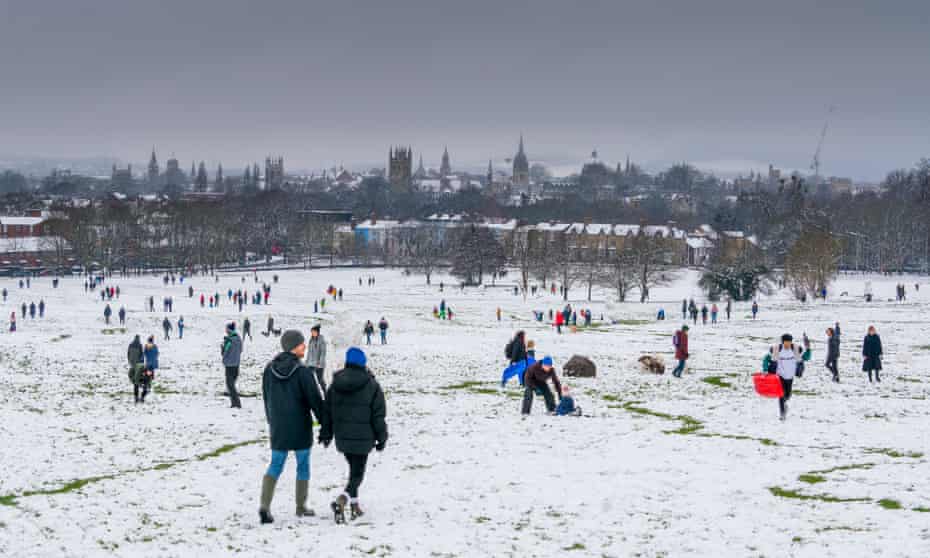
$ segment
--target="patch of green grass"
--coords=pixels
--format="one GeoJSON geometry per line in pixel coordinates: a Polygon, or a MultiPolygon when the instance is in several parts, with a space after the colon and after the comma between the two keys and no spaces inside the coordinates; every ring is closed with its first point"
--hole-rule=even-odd
{"type": "Polygon", "coordinates": [[[568,551],[581,550],[585,550],[586,548],[585,544],[579,543],[574,543],[574,544],[568,547],[564,547],[563,550],[568,551]]]}
{"type": "Polygon", "coordinates": [[[902,505],[898,501],[890,499],[882,499],[877,502],[882,508],[890,510],[898,510],[902,509],[902,505]]]}
{"type": "Polygon", "coordinates": [[[703,423],[695,418],[685,415],[673,415],[666,413],[658,412],[644,407],[636,406],[637,402],[627,402],[621,406],[626,410],[638,414],[652,416],[669,420],[674,420],[682,422],[681,427],[677,429],[662,431],[667,434],[679,434],[683,435],[692,434],[703,429],[703,423]]]}
{"type": "Polygon", "coordinates": [[[487,523],[488,522],[492,519],[486,516],[479,516],[475,518],[475,522],[479,524],[487,523]]]}
{"type": "Polygon", "coordinates": [[[622,319],[616,321],[615,324],[618,325],[636,326],[645,325],[653,322],[649,320],[633,319],[622,319]]]}
{"type": "Polygon", "coordinates": [[[912,508],[912,511],[923,513],[930,513],[930,508],[926,507],[914,507],[916,508],[912,508]]]}
{"type": "Polygon", "coordinates": [[[856,470],[868,470],[874,467],[875,463],[860,463],[858,464],[854,464],[839,466],[823,470],[810,471],[808,474],[815,475],[824,475],[839,471],[856,470]]]}
{"type": "Polygon", "coordinates": [[[881,454],[893,458],[906,458],[919,459],[925,455],[920,452],[902,452],[889,448],[866,448],[864,452],[872,454],[881,454]]]}
{"type": "Polygon", "coordinates": [[[725,388],[732,388],[733,384],[724,380],[724,376],[717,375],[715,376],[708,376],[701,379],[702,382],[718,387],[725,388]]]}
{"type": "Polygon", "coordinates": [[[824,482],[827,480],[824,476],[813,474],[803,474],[798,477],[799,482],[804,482],[810,484],[815,484],[824,482]]]}
{"type": "Polygon", "coordinates": [[[915,383],[922,383],[922,380],[916,378],[912,378],[908,377],[899,376],[895,378],[900,381],[915,383]]]}
{"type": "Polygon", "coordinates": [[[609,402],[617,402],[621,399],[618,395],[606,394],[602,396],[602,399],[609,402]]]}
{"type": "Polygon", "coordinates": [[[439,389],[447,390],[460,389],[468,389],[483,385],[483,382],[477,381],[465,381],[461,383],[445,386],[440,387],[439,389]]]}
{"type": "Polygon", "coordinates": [[[222,455],[244,446],[252,445],[263,442],[265,439],[254,439],[222,446],[211,452],[199,455],[195,457],[196,460],[201,461],[222,455]]]}
{"type": "Polygon", "coordinates": [[[805,501],[818,501],[830,503],[842,503],[865,502],[871,502],[871,498],[844,498],[828,495],[830,494],[818,494],[812,495],[808,494],[804,494],[799,491],[785,489],[777,486],[769,487],[770,493],[774,496],[783,498],[794,499],[805,501]]]}
{"type": "Polygon", "coordinates": [[[869,529],[852,527],[846,526],[829,526],[827,527],[819,528],[814,531],[818,533],[835,531],[854,532],[864,532],[869,531],[869,529]]]}

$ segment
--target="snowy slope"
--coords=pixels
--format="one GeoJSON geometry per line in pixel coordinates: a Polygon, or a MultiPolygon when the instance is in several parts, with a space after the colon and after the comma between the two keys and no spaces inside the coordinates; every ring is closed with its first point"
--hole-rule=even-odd
{"type": "Polygon", "coordinates": [[[913,277],[871,278],[878,302],[863,303],[863,277],[843,277],[833,288],[830,300],[800,305],[781,293],[760,300],[760,319],[751,322],[747,304],[737,304],[731,323],[692,327],[690,365],[682,380],[639,372],[636,357],[660,353],[671,363],[671,335],[680,324],[681,297],[701,298],[694,273],[683,273],[672,286],[652,288],[653,303],[608,303],[612,293],[597,291],[590,305],[575,288],[572,304],[593,309],[596,327],[562,335],[532,320],[532,311],[560,308],[562,301],[547,294],[525,301],[504,287],[460,289],[425,285],[423,279],[385,270],[283,271],[268,306],[247,306],[241,315],[225,297],[227,288],[257,288],[251,277],[192,278],[197,295],[187,299],[187,283],[165,287],[157,277],[111,279],[122,289],[121,303],[129,312],[127,331],[104,326],[100,297],[83,292],[83,280],[66,277],[56,291],[45,278],[22,290],[11,280],[0,281],[11,293],[0,314],[17,313],[20,331],[0,333],[0,556],[290,556],[309,551],[315,555],[442,556],[926,556],[930,551],[929,403],[930,341],[924,336],[930,285],[915,293],[913,277]],[[278,327],[308,329],[319,321],[329,342],[329,375],[349,344],[363,344],[362,324],[385,317],[390,321],[389,345],[369,347],[369,363],[387,392],[390,440],[384,454],[373,454],[360,497],[369,513],[360,524],[336,527],[325,511],[346,480],[346,463],[334,449],[313,448],[310,503],[322,517],[302,521],[293,516],[294,461],[289,460],[272,505],[277,523],[263,527],[257,523],[258,487],[269,456],[266,425],[259,396],[262,366],[278,351],[277,339],[259,335],[270,313],[278,327]],[[528,420],[519,418],[521,392],[516,385],[498,390],[504,344],[520,328],[560,365],[575,353],[592,357],[599,367],[598,379],[567,379],[585,418],[547,417],[539,397],[528,420]],[[756,397],[749,381],[767,347],[786,331],[814,339],[814,359],[797,385],[788,422],[777,421],[777,402],[756,397]],[[125,366],[126,347],[134,333],[160,335],[163,312],[143,312],[144,299],[174,295],[174,319],[185,316],[185,339],[159,342],[163,367],[144,406],[134,406],[125,366]],[[246,340],[239,386],[246,395],[241,412],[228,409],[219,354],[224,323],[246,316],[253,322],[254,341],[246,340]],[[886,350],[884,382],[870,385],[860,370],[861,340],[869,323],[877,326],[886,350]],[[833,384],[823,366],[825,329],[838,319],[843,325],[841,384],[833,384]],[[346,290],[344,302],[327,301],[326,312],[312,316],[313,303],[331,283],[346,290]],[[20,317],[19,303],[43,299],[49,307],[43,320],[20,317]],[[430,313],[443,297],[455,311],[454,321],[438,322],[430,313]],[[219,309],[199,308],[199,293],[224,292],[219,309]],[[889,302],[897,281],[908,282],[908,303],[889,302]],[[376,286],[358,286],[357,278],[375,275],[376,286]],[[661,305],[672,320],[653,321],[661,305]],[[613,325],[598,322],[600,315],[620,321],[613,325]],[[494,319],[499,305],[505,320],[494,319]]]}

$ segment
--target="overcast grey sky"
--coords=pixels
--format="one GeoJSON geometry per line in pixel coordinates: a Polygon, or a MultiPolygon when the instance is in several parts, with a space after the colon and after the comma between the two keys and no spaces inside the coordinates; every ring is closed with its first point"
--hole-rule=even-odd
{"type": "Polygon", "coordinates": [[[447,144],[455,166],[477,165],[511,156],[523,131],[530,159],[558,164],[584,160],[594,147],[608,163],[626,157],[654,166],[678,159],[727,170],[772,162],[790,169],[809,166],[829,104],[837,105],[822,155],[824,172],[873,179],[930,154],[930,8],[928,0],[673,0],[625,1],[391,0],[385,1],[243,0],[0,0],[0,154],[74,156],[112,155],[141,162],[155,143],[162,159],[174,151],[181,160],[221,161],[233,172],[268,153],[283,153],[290,168],[383,163],[390,143],[409,144],[434,167],[447,144]]]}

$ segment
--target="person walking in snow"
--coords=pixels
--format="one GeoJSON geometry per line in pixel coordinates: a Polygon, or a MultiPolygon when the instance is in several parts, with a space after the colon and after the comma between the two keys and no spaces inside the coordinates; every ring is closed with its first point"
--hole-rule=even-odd
{"type": "Polygon", "coordinates": [[[150,336],[143,350],[144,360],[144,368],[142,380],[142,391],[139,398],[139,403],[144,403],[145,396],[148,394],[150,386],[156,371],[159,367],[159,352],[154,336],[150,336]]]}
{"type": "Polygon", "coordinates": [[[727,302],[725,310],[726,312],[727,321],[730,321],[731,317],[732,305],[732,300],[728,299],[727,302]]]}
{"type": "Polygon", "coordinates": [[[222,363],[225,369],[225,377],[227,392],[230,399],[230,408],[241,408],[241,401],[236,387],[236,383],[239,373],[240,364],[242,349],[242,342],[236,332],[234,322],[230,322],[226,327],[226,333],[221,348],[222,363]]]}
{"type": "Polygon", "coordinates": [[[105,307],[104,311],[105,325],[109,325],[112,312],[111,308],[109,304],[108,303],[105,307]]]}
{"type": "Polygon", "coordinates": [[[757,316],[759,309],[759,307],[756,301],[753,301],[752,308],[751,306],[752,319],[755,320],[757,316]]]}
{"type": "Polygon", "coordinates": [[[11,333],[16,331],[16,322],[15,311],[11,312],[9,330],[11,333]]]}
{"type": "Polygon", "coordinates": [[[717,318],[719,310],[716,304],[717,303],[713,303],[711,309],[710,308],[711,317],[711,321],[712,325],[716,325],[717,323],[717,318]]]}
{"type": "Polygon", "coordinates": [[[247,336],[251,342],[252,341],[251,328],[251,324],[250,319],[246,317],[243,322],[242,329],[242,336],[243,342],[247,336]]]}
{"type": "Polygon", "coordinates": [[[380,339],[382,345],[387,344],[386,336],[388,328],[388,323],[383,316],[379,322],[378,326],[380,333],[380,339]]]}
{"type": "Polygon", "coordinates": [[[707,304],[703,304],[701,309],[702,325],[707,325],[708,313],[708,309],[706,305],[707,304]]]}
{"type": "Polygon", "coordinates": [[[8,292],[6,288],[3,288],[2,293],[3,302],[6,302],[8,296],[8,292]]]}
{"type": "Polygon", "coordinates": [[[676,368],[672,371],[672,375],[677,378],[681,378],[686,362],[690,356],[688,345],[688,335],[689,327],[685,324],[673,335],[673,345],[675,348],[675,357],[678,362],[676,368]]]}
{"type": "Polygon", "coordinates": [[[349,467],[348,481],[344,491],[330,504],[336,523],[345,523],[345,509],[348,504],[350,511],[350,518],[354,520],[364,515],[358,499],[358,490],[364,479],[368,457],[372,449],[382,452],[388,439],[388,429],[386,423],[386,404],[383,390],[371,372],[366,368],[367,358],[361,349],[352,347],[347,350],[344,368],[334,373],[332,384],[327,391],[325,401],[332,420],[325,427],[321,428],[320,441],[327,448],[334,438],[337,450],[342,453],[349,467]]]}
{"type": "Polygon", "coordinates": [[[828,340],[827,341],[828,350],[825,365],[827,369],[831,372],[833,382],[839,383],[838,361],[840,354],[840,327],[838,321],[833,328],[828,328],[826,332],[828,340]]]}
{"type": "Polygon", "coordinates": [[[119,311],[118,310],[118,315],[119,321],[121,326],[125,325],[126,312],[125,307],[121,307],[119,311]]]}
{"type": "Polygon", "coordinates": [[[683,320],[687,320],[688,313],[688,309],[687,300],[683,298],[682,303],[682,314],[683,320]]]}
{"type": "Polygon", "coordinates": [[[321,326],[317,324],[311,328],[310,334],[310,338],[307,344],[307,350],[305,362],[307,367],[314,371],[318,380],[322,392],[326,392],[326,385],[324,381],[324,375],[326,355],[326,345],[325,340],[321,334],[321,326]]]}
{"type": "Polygon", "coordinates": [[[542,360],[530,366],[524,374],[524,395],[521,412],[523,416],[530,415],[533,399],[535,394],[543,395],[548,413],[554,413],[556,406],[555,399],[547,383],[552,382],[560,399],[562,391],[561,384],[554,370],[553,361],[550,356],[545,356],[542,360]]]}
{"type": "Polygon", "coordinates": [[[374,327],[371,321],[369,319],[365,325],[363,331],[366,337],[366,345],[371,345],[371,337],[374,332],[374,327]]]}
{"type": "Polygon", "coordinates": [[[786,333],[781,338],[781,343],[770,348],[766,365],[770,371],[773,367],[780,380],[784,394],[779,400],[780,421],[786,420],[788,411],[787,403],[791,397],[793,382],[797,374],[798,369],[802,363],[810,358],[809,350],[805,351],[802,347],[794,344],[792,335],[786,333]]]}
{"type": "Polygon", "coordinates": [[[274,321],[273,317],[269,315],[267,323],[267,328],[266,335],[271,335],[273,331],[274,325],[274,321]]]}
{"type": "Polygon", "coordinates": [[[129,379],[133,385],[134,397],[134,403],[140,403],[140,389],[143,385],[145,367],[144,352],[139,335],[135,335],[133,341],[128,345],[127,356],[129,368],[129,379]]]}
{"type": "Polygon", "coordinates": [[[40,299],[40,301],[38,305],[39,317],[42,318],[44,317],[45,307],[44,299],[40,299]]]}
{"type": "Polygon", "coordinates": [[[862,352],[863,358],[863,364],[862,368],[868,375],[871,384],[873,381],[873,371],[874,373],[874,382],[881,382],[879,373],[882,369],[882,360],[883,353],[881,340],[874,326],[870,325],[867,334],[864,338],[862,352]]]}
{"type": "Polygon", "coordinates": [[[29,311],[31,320],[32,319],[34,319],[36,314],[36,306],[34,302],[31,302],[29,306],[29,311]]]}
{"type": "Polygon", "coordinates": [[[177,323],[178,333],[178,337],[179,339],[183,339],[183,333],[185,325],[184,324],[184,320],[183,316],[180,316],[177,323]]]}
{"type": "Polygon", "coordinates": [[[166,316],[162,323],[163,331],[164,329],[165,340],[170,340],[170,333],[173,328],[173,326],[166,316]]]}
{"type": "Polygon", "coordinates": [[[262,388],[265,414],[269,430],[271,461],[262,480],[259,514],[261,524],[272,524],[274,520],[270,510],[277,482],[283,470],[288,453],[294,451],[297,460],[296,491],[296,516],[309,517],[315,513],[307,507],[310,475],[310,453],[313,441],[313,416],[319,422],[322,431],[331,432],[330,414],[322,396],[315,374],[307,367],[300,364],[306,353],[305,339],[299,331],[289,330],[284,332],[280,340],[282,351],[263,369],[262,388]]]}

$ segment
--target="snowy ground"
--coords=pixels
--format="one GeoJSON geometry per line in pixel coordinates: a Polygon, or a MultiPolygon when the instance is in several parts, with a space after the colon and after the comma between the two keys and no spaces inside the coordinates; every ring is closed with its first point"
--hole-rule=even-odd
{"type": "MultiPolygon", "coordinates": [[[[682,380],[639,372],[636,357],[659,352],[669,361],[682,296],[701,296],[687,273],[673,286],[653,289],[653,298],[667,302],[604,304],[609,293],[595,292],[594,314],[624,320],[561,336],[531,319],[531,310],[556,308],[562,303],[548,294],[525,302],[504,288],[445,290],[393,271],[373,270],[376,287],[358,287],[356,270],[283,272],[268,307],[248,306],[241,316],[225,298],[219,309],[204,309],[186,296],[187,284],[164,287],[158,278],[113,279],[129,312],[127,331],[104,327],[100,299],[83,292],[82,280],[66,277],[55,291],[46,278],[21,291],[11,279],[0,283],[12,292],[0,315],[17,310],[19,332],[0,335],[0,556],[293,556],[297,555],[456,556],[926,556],[930,551],[930,425],[927,322],[930,284],[916,294],[908,277],[908,303],[891,303],[897,278],[872,278],[878,302],[862,302],[863,278],[843,278],[831,291],[850,295],[802,306],[780,294],[762,300],[760,319],[749,321],[747,305],[737,305],[732,322],[692,329],[690,368],[682,380]],[[390,345],[370,347],[370,364],[387,392],[391,437],[386,452],[374,455],[360,496],[369,513],[359,525],[335,526],[325,510],[346,479],[341,455],[315,446],[312,456],[311,504],[322,517],[302,521],[293,516],[293,457],[277,488],[274,526],[257,525],[259,483],[269,456],[260,392],[261,367],[278,351],[278,340],[257,335],[271,313],[279,326],[305,331],[319,320],[330,343],[329,375],[349,344],[361,344],[364,319],[389,319],[390,345]],[[597,380],[568,379],[585,418],[549,417],[537,397],[531,418],[520,420],[518,387],[497,391],[505,342],[520,328],[560,365],[574,353],[591,356],[600,367],[597,380]],[[749,381],[768,346],[783,332],[807,333],[815,340],[814,359],[797,388],[787,423],[777,421],[777,402],[756,397],[749,381]],[[160,341],[162,369],[148,403],[134,407],[125,364],[126,346],[134,333],[159,333],[163,312],[143,312],[144,298],[171,293],[187,325],[184,340],[160,341]],[[246,315],[254,322],[255,342],[246,341],[240,388],[249,395],[238,413],[228,409],[218,351],[224,323],[246,315]],[[876,324],[886,349],[884,382],[871,386],[860,371],[861,340],[868,324],[876,324]],[[823,367],[824,329],[837,319],[843,324],[842,384],[833,385],[823,367]],[[331,283],[345,289],[345,301],[327,303],[326,312],[312,316],[312,302],[331,283]],[[22,319],[18,305],[43,298],[49,307],[43,320],[22,319]],[[443,296],[457,313],[453,322],[436,322],[430,312],[443,296]],[[663,323],[652,320],[659,305],[674,319],[663,323]],[[505,310],[502,324],[493,319],[497,305],[505,310]]],[[[191,280],[197,291],[241,287],[240,274],[191,280]]],[[[588,306],[578,288],[572,297],[576,307],[588,306]]]]}

